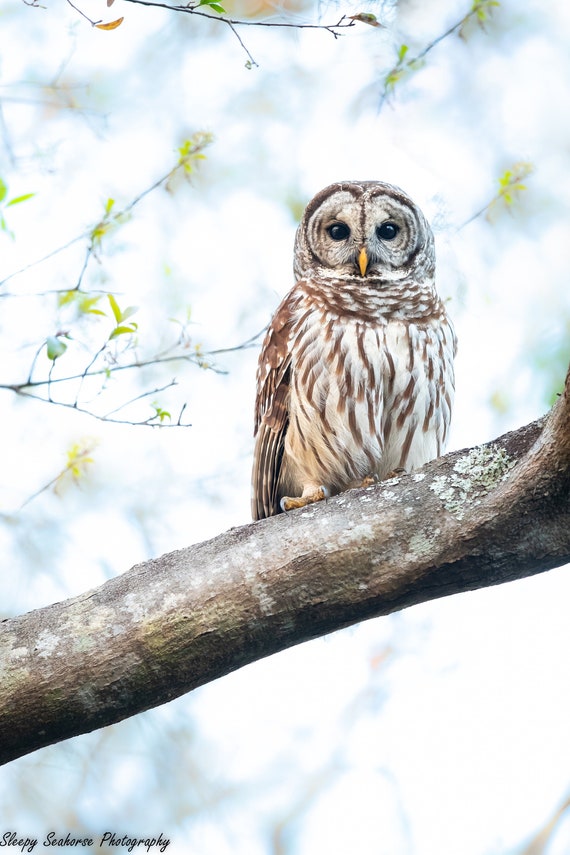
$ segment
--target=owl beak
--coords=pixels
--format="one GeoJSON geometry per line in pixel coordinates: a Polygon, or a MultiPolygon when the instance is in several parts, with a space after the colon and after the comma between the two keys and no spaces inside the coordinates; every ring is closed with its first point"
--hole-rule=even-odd
{"type": "Polygon", "coordinates": [[[365,276],[368,265],[368,258],[365,247],[362,247],[359,254],[358,259],[358,264],[362,277],[365,276]]]}

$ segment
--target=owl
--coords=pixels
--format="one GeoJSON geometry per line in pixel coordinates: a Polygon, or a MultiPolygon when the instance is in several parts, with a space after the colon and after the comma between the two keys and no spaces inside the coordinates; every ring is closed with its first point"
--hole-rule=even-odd
{"type": "Polygon", "coordinates": [[[255,410],[255,442],[252,487],[252,518],[259,519],[313,503],[355,486],[366,485],[400,471],[411,472],[442,453],[448,436],[454,391],[455,333],[434,285],[435,255],[433,234],[422,212],[400,188],[373,180],[336,183],[320,191],[307,206],[296,234],[294,257],[295,284],[282,301],[270,323],[259,358],[255,410]]]}

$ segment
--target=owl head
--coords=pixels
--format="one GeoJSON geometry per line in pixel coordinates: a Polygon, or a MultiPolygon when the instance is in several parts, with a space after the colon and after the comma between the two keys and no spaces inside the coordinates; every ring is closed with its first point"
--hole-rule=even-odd
{"type": "Polygon", "coordinates": [[[307,205],[296,234],[294,267],[296,280],[314,277],[336,279],[360,279],[384,281],[399,281],[410,278],[420,281],[433,278],[435,262],[433,234],[422,212],[400,188],[386,183],[370,181],[353,181],[332,184],[319,192],[307,205]]]}

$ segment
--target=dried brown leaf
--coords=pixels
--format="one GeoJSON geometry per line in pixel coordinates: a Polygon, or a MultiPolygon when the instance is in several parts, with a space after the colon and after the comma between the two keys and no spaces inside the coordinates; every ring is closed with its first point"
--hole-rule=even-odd
{"type": "MultiPolygon", "coordinates": [[[[95,25],[97,28],[108,31],[109,30],[113,30],[120,26],[124,19],[124,17],[120,17],[120,18],[108,23],[100,23],[95,25]]],[[[110,1],[113,2],[113,0],[110,1]]]]}

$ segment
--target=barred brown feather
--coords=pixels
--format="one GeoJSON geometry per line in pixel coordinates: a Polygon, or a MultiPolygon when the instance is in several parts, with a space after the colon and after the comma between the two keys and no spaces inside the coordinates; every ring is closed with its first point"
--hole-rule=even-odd
{"type": "Polygon", "coordinates": [[[422,213],[400,189],[379,182],[349,182],[326,187],[308,204],[295,238],[295,285],[280,304],[269,327],[258,362],[252,512],[255,520],[279,513],[282,508],[296,507],[354,486],[372,475],[381,479],[395,469],[413,470],[443,452],[449,429],[454,388],[453,361],[456,349],[456,337],[434,285],[435,258],[432,233],[422,213]]]}

